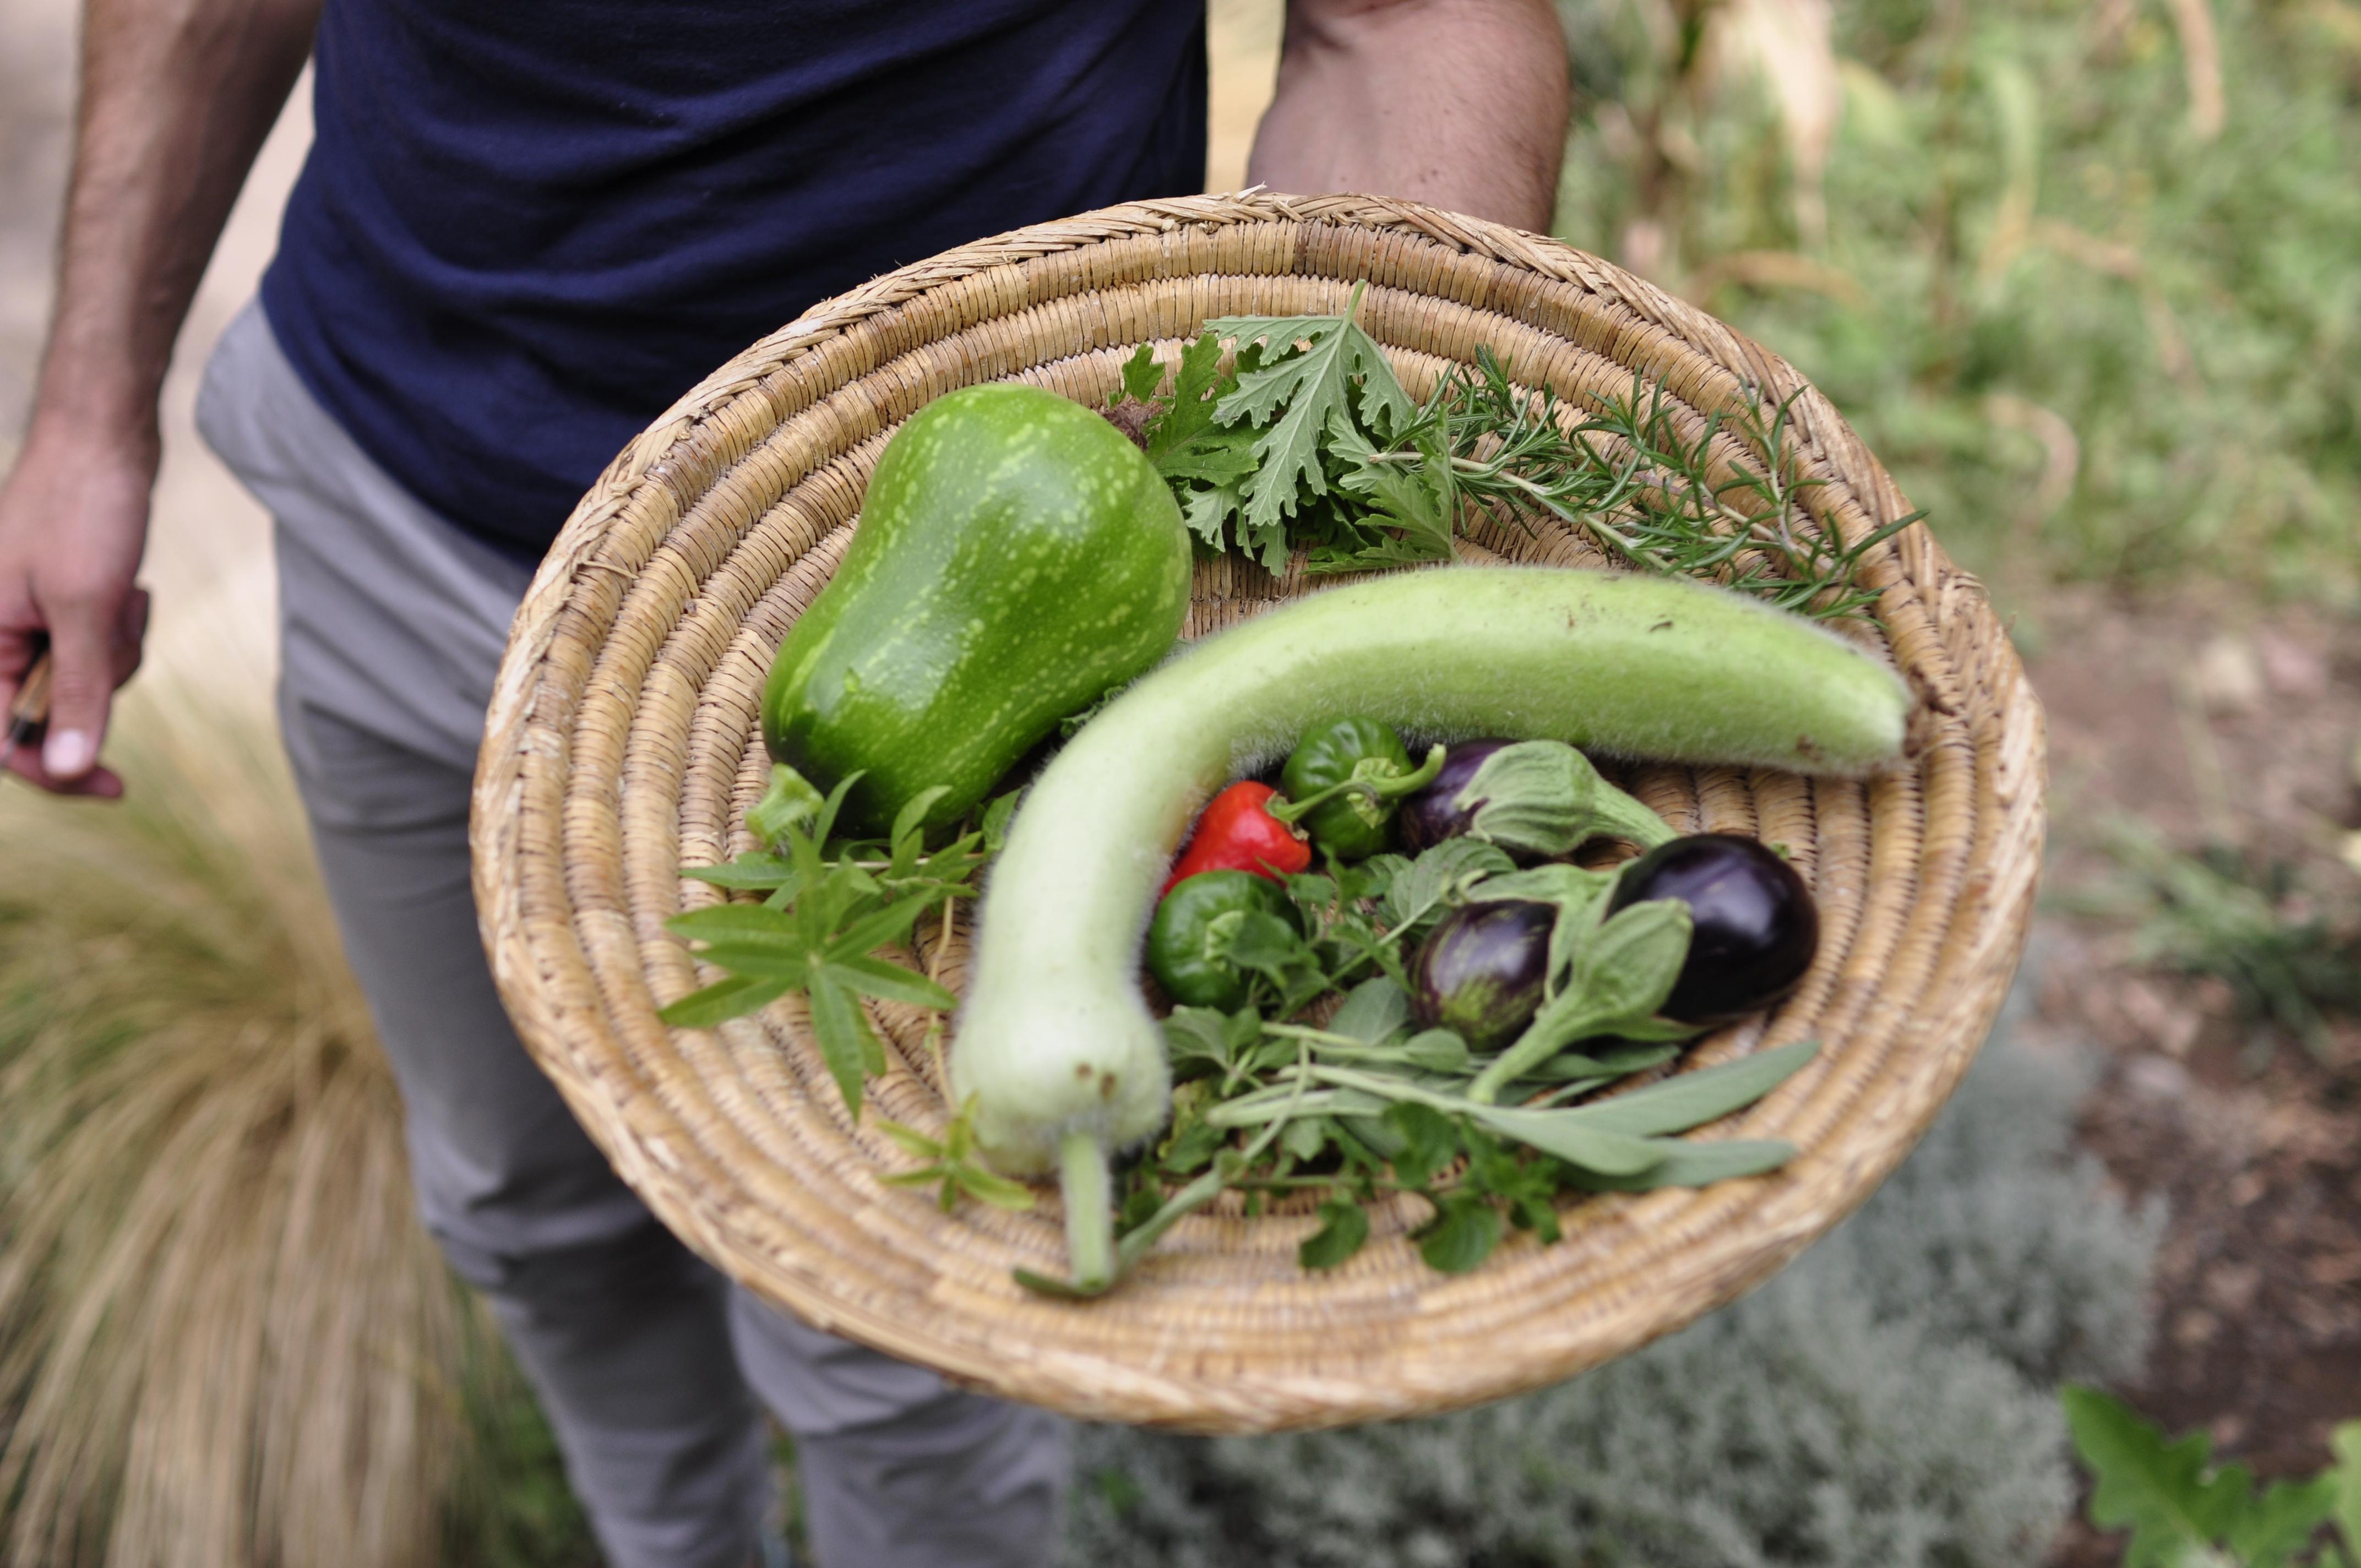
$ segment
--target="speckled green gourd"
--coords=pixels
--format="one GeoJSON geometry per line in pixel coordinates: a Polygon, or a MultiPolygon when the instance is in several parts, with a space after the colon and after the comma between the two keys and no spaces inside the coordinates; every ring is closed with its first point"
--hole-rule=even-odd
{"type": "Polygon", "coordinates": [[[1188,535],[1173,497],[1140,451],[1102,417],[1053,393],[1019,384],[983,384],[941,396],[911,417],[881,453],[853,542],[831,581],[790,630],[772,665],[762,710],[766,749],[823,790],[859,769],[842,822],[851,831],[881,832],[905,801],[938,783],[950,787],[928,817],[936,824],[960,817],[1062,718],[1153,664],[1172,647],[1187,609],[1191,568],[1188,535]]]}

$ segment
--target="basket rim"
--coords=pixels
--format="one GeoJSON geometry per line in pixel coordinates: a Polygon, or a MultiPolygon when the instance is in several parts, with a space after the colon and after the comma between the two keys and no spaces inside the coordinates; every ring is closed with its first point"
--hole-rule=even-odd
{"type": "MultiPolygon", "coordinates": [[[[585,587],[624,571],[598,554],[627,512],[643,502],[686,510],[745,454],[730,416],[771,395],[796,367],[857,326],[981,273],[1127,238],[1251,224],[1342,227],[1388,232],[1569,286],[1659,332],[1750,386],[1798,400],[1800,440],[1837,449],[1846,470],[1866,476],[1875,515],[1906,512],[1898,489],[1821,394],[1777,356],[1655,287],[1561,241],[1398,200],[1350,195],[1297,197],[1258,191],[1126,204],[978,241],[885,275],[817,306],[717,368],[625,446],[569,518],[520,606],[494,691],[475,782],[471,829],[479,923],[499,986],[528,1048],[629,1185],[697,1252],[808,1321],[909,1357],[911,1325],[866,1311],[755,1235],[743,1214],[697,1187],[693,1133],[654,1096],[634,1093],[569,1045],[569,1033],[604,1029],[597,990],[566,975],[588,966],[564,876],[519,829],[527,794],[564,770],[562,728],[572,699],[548,682],[546,664],[585,587]]],[[[1927,743],[1976,746],[2002,863],[1977,869],[1984,913],[1965,949],[1953,955],[1962,1036],[1831,1173],[1833,1199],[1806,1210],[1762,1205],[1741,1247],[1725,1232],[1673,1263],[1683,1303],[1676,1313],[1627,1314],[1617,1325],[1552,1347],[1511,1376],[1466,1371],[1439,1401],[1431,1381],[1392,1389],[1364,1377],[1309,1375],[1253,1389],[1038,1342],[999,1362],[970,1352],[929,1362],[955,1380],[1085,1413],[1214,1431],[1259,1431],[1408,1414],[1506,1394],[1620,1354],[1744,1292],[1860,1203],[1916,1142],[1971,1059],[2014,968],[2028,924],[2043,837],[2041,715],[2022,670],[1973,578],[1951,566],[1921,523],[1875,548],[1865,564],[1882,626],[1935,724],[1963,729],[1927,743]],[[1981,741],[1966,735],[1952,643],[1972,650],[1993,714],[1981,741]]]]}

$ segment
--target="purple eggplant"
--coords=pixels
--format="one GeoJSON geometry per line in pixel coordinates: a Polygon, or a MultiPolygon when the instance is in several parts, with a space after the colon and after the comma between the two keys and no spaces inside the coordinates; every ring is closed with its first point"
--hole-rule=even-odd
{"type": "Polygon", "coordinates": [[[1495,739],[1465,742],[1450,746],[1442,770],[1426,788],[1401,803],[1397,820],[1407,850],[1413,855],[1448,839],[1466,834],[1478,802],[1470,802],[1466,809],[1459,809],[1454,802],[1488,757],[1513,742],[1495,739]]]}
{"type": "Polygon", "coordinates": [[[1780,856],[1752,838],[1716,833],[1676,839],[1628,863],[1620,877],[1609,912],[1645,900],[1675,898],[1689,905],[1694,924],[1689,952],[1662,1014],[1680,1022],[1702,1025],[1726,1023],[1757,1011],[1790,992],[1809,970],[1817,950],[1818,926],[1816,906],[1801,878],[1780,856]]]}
{"type": "Polygon", "coordinates": [[[1474,1048],[1489,1048],[1517,1036],[1532,1018],[1542,1003],[1548,967],[1551,937],[1557,912],[1554,905],[1523,900],[1467,905],[1446,916],[1426,938],[1413,961],[1411,1007],[1422,1026],[1452,1028],[1474,1048]]]}

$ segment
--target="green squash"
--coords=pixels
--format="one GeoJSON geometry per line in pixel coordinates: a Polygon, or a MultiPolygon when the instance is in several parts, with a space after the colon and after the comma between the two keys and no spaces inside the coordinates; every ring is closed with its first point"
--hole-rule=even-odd
{"type": "Polygon", "coordinates": [[[1168,488],[1138,448],[1099,415],[1052,392],[999,382],[963,389],[935,400],[909,419],[881,453],[854,538],[837,574],[787,634],[773,663],[762,708],[767,751],[824,791],[861,770],[840,821],[849,832],[882,832],[906,801],[935,784],[950,788],[927,813],[930,825],[956,820],[1064,718],[1157,663],[1174,644],[1189,602],[1191,554],[1182,518],[1168,488]]]}

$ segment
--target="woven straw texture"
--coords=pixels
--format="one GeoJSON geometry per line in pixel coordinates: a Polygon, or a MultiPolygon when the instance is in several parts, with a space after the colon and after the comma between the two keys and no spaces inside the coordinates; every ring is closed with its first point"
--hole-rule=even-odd
{"type": "MultiPolygon", "coordinates": [[[[1249,193],[1119,206],[964,247],[826,302],[726,365],[625,449],[570,520],[520,610],[492,707],[474,796],[477,896],[499,983],[527,1044],[628,1182],[702,1255],[792,1313],[973,1386],[1081,1415],[1209,1431],[1260,1431],[1430,1413],[1541,1386],[1631,1350],[1756,1285],[1859,1203],[1923,1133],[1984,1035],[2022,946],[2042,843],[2040,713],[1981,588],[1915,526],[1872,553],[1866,579],[1883,593],[1866,641],[1891,655],[1922,698],[1911,768],[1868,783],[1642,765],[1626,782],[1679,828],[1739,830],[1786,844],[1820,901],[1824,946],[1805,986],[1769,1018],[1718,1034],[1688,1058],[1700,1065],[1801,1037],[1825,1042],[1814,1063],[1760,1104],[1700,1135],[1786,1137],[1802,1151],[1783,1173],[1694,1190],[1565,1199],[1560,1244],[1517,1234],[1472,1275],[1435,1275],[1405,1238],[1425,1217],[1413,1197],[1377,1213],[1370,1245],[1341,1269],[1307,1276],[1293,1255],[1316,1222],[1300,1206],[1246,1218],[1233,1199],[1182,1223],[1119,1291],[1080,1306],[1027,1295],[1009,1270],[1064,1271],[1056,1196],[1018,1215],[879,1183],[915,1163],[874,1130],[875,1113],[938,1133],[947,1116],[920,1014],[872,1006],[895,1061],[861,1126],[850,1123],[793,998],[714,1031],[667,1030],[655,1010],[707,980],[662,923],[722,895],[675,872],[752,847],[741,822],[764,776],[757,704],[772,651],[841,558],[877,452],[899,422],[939,393],[988,378],[1023,379],[1095,404],[1140,342],[1170,356],[1210,316],[1333,313],[1367,279],[1361,322],[1388,348],[1413,395],[1488,345],[1521,379],[1572,399],[1661,380],[1686,419],[1796,394],[1791,443],[1812,520],[1852,537],[1909,510],[1890,478],[1827,402],[1779,358],[1636,278],[1556,241],[1399,202],[1249,193]]],[[[1200,565],[1186,636],[1210,632],[1316,586],[1227,560],[1200,565]]],[[[1599,567],[1602,556],[1565,529],[1478,526],[1466,556],[1599,567]]],[[[928,919],[906,956],[958,988],[967,941],[928,919]]]]}

